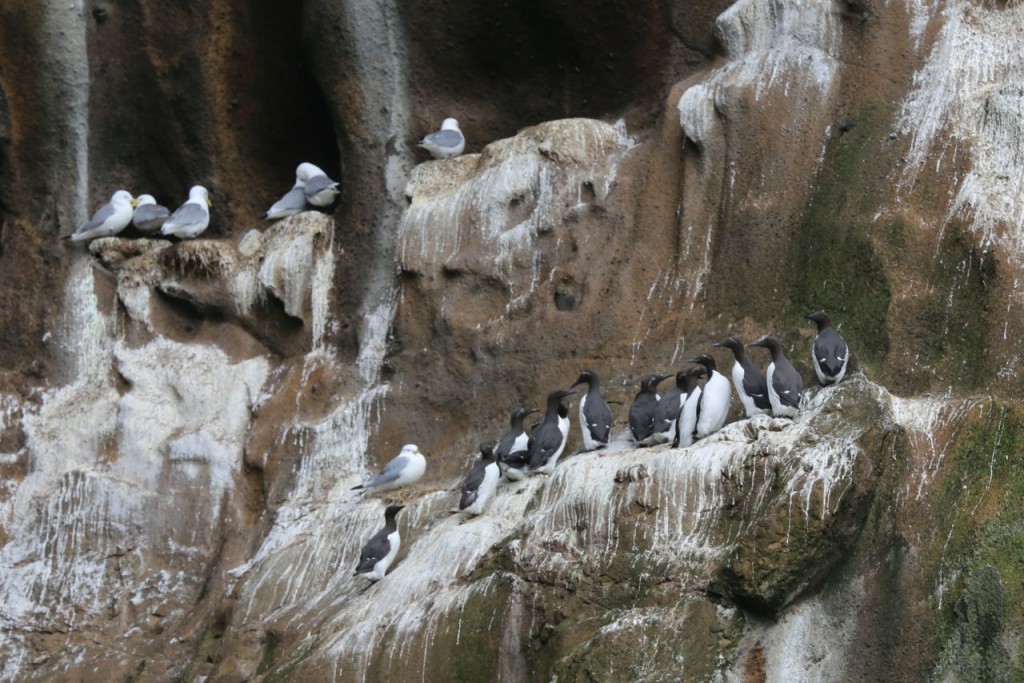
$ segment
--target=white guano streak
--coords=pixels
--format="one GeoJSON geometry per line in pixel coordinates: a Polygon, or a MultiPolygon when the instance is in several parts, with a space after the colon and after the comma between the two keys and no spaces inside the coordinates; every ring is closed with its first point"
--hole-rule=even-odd
{"type": "Polygon", "coordinates": [[[970,152],[970,168],[959,181],[948,207],[946,221],[966,218],[981,248],[1000,246],[1016,258],[1024,251],[1024,48],[1020,39],[1024,31],[1024,5],[1015,2],[1003,7],[953,0],[943,10],[944,22],[923,69],[914,75],[913,89],[901,105],[897,129],[911,136],[910,148],[897,186],[901,195],[911,195],[919,174],[928,166],[941,167],[948,156],[951,161],[964,150],[970,152]]]}

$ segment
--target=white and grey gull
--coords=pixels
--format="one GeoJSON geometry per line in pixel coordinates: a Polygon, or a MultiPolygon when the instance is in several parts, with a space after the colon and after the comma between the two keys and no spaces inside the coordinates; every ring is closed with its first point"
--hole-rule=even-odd
{"type": "Polygon", "coordinates": [[[168,208],[157,203],[156,198],[149,194],[138,195],[136,207],[133,214],[132,223],[139,232],[147,235],[157,233],[170,216],[170,212],[168,208]]]}
{"type": "Polygon", "coordinates": [[[136,201],[128,191],[121,189],[113,193],[109,202],[103,205],[94,212],[89,221],[78,227],[75,232],[63,238],[74,242],[78,242],[116,235],[126,228],[132,219],[133,211],[136,201]]]}
{"type": "Polygon", "coordinates": [[[333,203],[339,193],[339,182],[332,180],[320,167],[308,162],[303,162],[298,165],[295,172],[296,179],[293,187],[268,209],[265,215],[266,219],[273,220],[287,217],[315,207],[325,207],[333,203]]]}
{"type": "Polygon", "coordinates": [[[419,142],[419,146],[427,150],[434,159],[446,159],[456,157],[462,154],[465,146],[465,138],[459,127],[458,121],[454,118],[446,118],[443,122],[439,131],[428,134],[419,142]]]}
{"type": "Polygon", "coordinates": [[[378,491],[387,491],[397,489],[403,486],[417,482],[424,475],[427,464],[426,458],[415,444],[405,444],[398,455],[388,462],[382,470],[368,481],[352,488],[353,490],[378,491]]]}
{"type": "Polygon", "coordinates": [[[192,239],[199,236],[207,229],[210,219],[209,207],[212,205],[206,188],[201,185],[195,185],[190,189],[188,200],[173,213],[162,225],[160,229],[161,234],[174,236],[184,239],[192,239]]]}

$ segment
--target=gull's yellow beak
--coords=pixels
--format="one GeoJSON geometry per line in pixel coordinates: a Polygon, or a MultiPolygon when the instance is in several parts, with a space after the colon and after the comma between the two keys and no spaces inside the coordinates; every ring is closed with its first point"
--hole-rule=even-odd
{"type": "Polygon", "coordinates": [[[138,203],[138,201],[135,197],[130,200],[130,204],[133,208],[137,207],[138,203]]]}
{"type": "Polygon", "coordinates": [[[212,208],[212,202],[207,196],[206,200],[209,207],[210,205],[212,208]]]}

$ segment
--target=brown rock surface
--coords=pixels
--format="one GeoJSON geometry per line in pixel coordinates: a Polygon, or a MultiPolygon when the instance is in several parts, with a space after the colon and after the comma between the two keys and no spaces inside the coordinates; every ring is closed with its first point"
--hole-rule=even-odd
{"type": "MultiPolygon", "coordinates": [[[[1019,285],[1024,188],[1019,3],[663,3],[306,2],[86,5],[15,0],[0,11],[0,680],[712,680],[889,680],[897,670],[914,680],[1020,678],[1022,512],[1019,285]],[[470,521],[448,514],[479,441],[499,436],[513,406],[537,404],[588,366],[599,371],[620,432],[640,375],[672,370],[722,336],[776,333],[807,380],[812,329],[801,316],[820,307],[830,311],[863,370],[835,389],[812,392],[797,423],[763,418],[738,423],[684,451],[612,449],[567,458],[553,474],[502,488],[489,513],[470,521]],[[120,185],[175,206],[193,182],[206,183],[214,203],[210,235],[185,244],[120,236],[77,248],[57,242],[120,185]],[[298,161],[313,161],[343,181],[334,215],[307,213],[267,227],[261,213],[289,187],[298,161]],[[378,528],[387,500],[402,500],[403,548],[390,575],[372,587],[350,576],[362,543],[378,528]],[[413,440],[430,456],[427,477],[405,491],[360,497],[350,489],[413,440]],[[461,119],[469,153],[451,161],[427,161],[413,141],[451,114],[461,119]]],[[[579,447],[574,423],[567,454],[579,447]]]]}

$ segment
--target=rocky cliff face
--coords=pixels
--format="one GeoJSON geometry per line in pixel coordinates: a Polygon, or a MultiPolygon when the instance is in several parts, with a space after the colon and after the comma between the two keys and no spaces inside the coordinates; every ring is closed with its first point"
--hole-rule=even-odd
{"type": "Polygon", "coordinates": [[[0,8],[0,612],[0,680],[329,680],[675,681],[1014,680],[1021,677],[1024,412],[1019,405],[1020,245],[1024,221],[1024,75],[1020,2],[844,3],[787,0],[697,4],[513,5],[314,1],[295,7],[262,3],[111,4],[9,3],[0,8]],[[858,369],[839,387],[810,391],[800,418],[739,420],[689,449],[632,449],[621,437],[605,452],[567,456],[552,475],[503,486],[487,514],[470,520],[449,513],[478,442],[499,435],[513,406],[534,404],[590,366],[601,372],[620,435],[639,376],[677,368],[719,338],[777,333],[807,382],[812,329],[802,314],[825,307],[855,351],[858,369]],[[202,240],[179,244],[120,236],[69,249],[57,241],[118,185],[172,199],[199,180],[212,189],[214,226],[202,240]],[[291,168],[308,159],[343,177],[343,195],[333,215],[305,213],[267,227],[258,216],[290,183],[291,168]],[[351,572],[390,499],[401,500],[403,548],[389,576],[369,588],[351,572]],[[350,488],[412,441],[430,456],[426,478],[396,495],[359,496],[350,488]],[[454,114],[469,137],[466,156],[427,162],[412,140],[454,114]]]}

